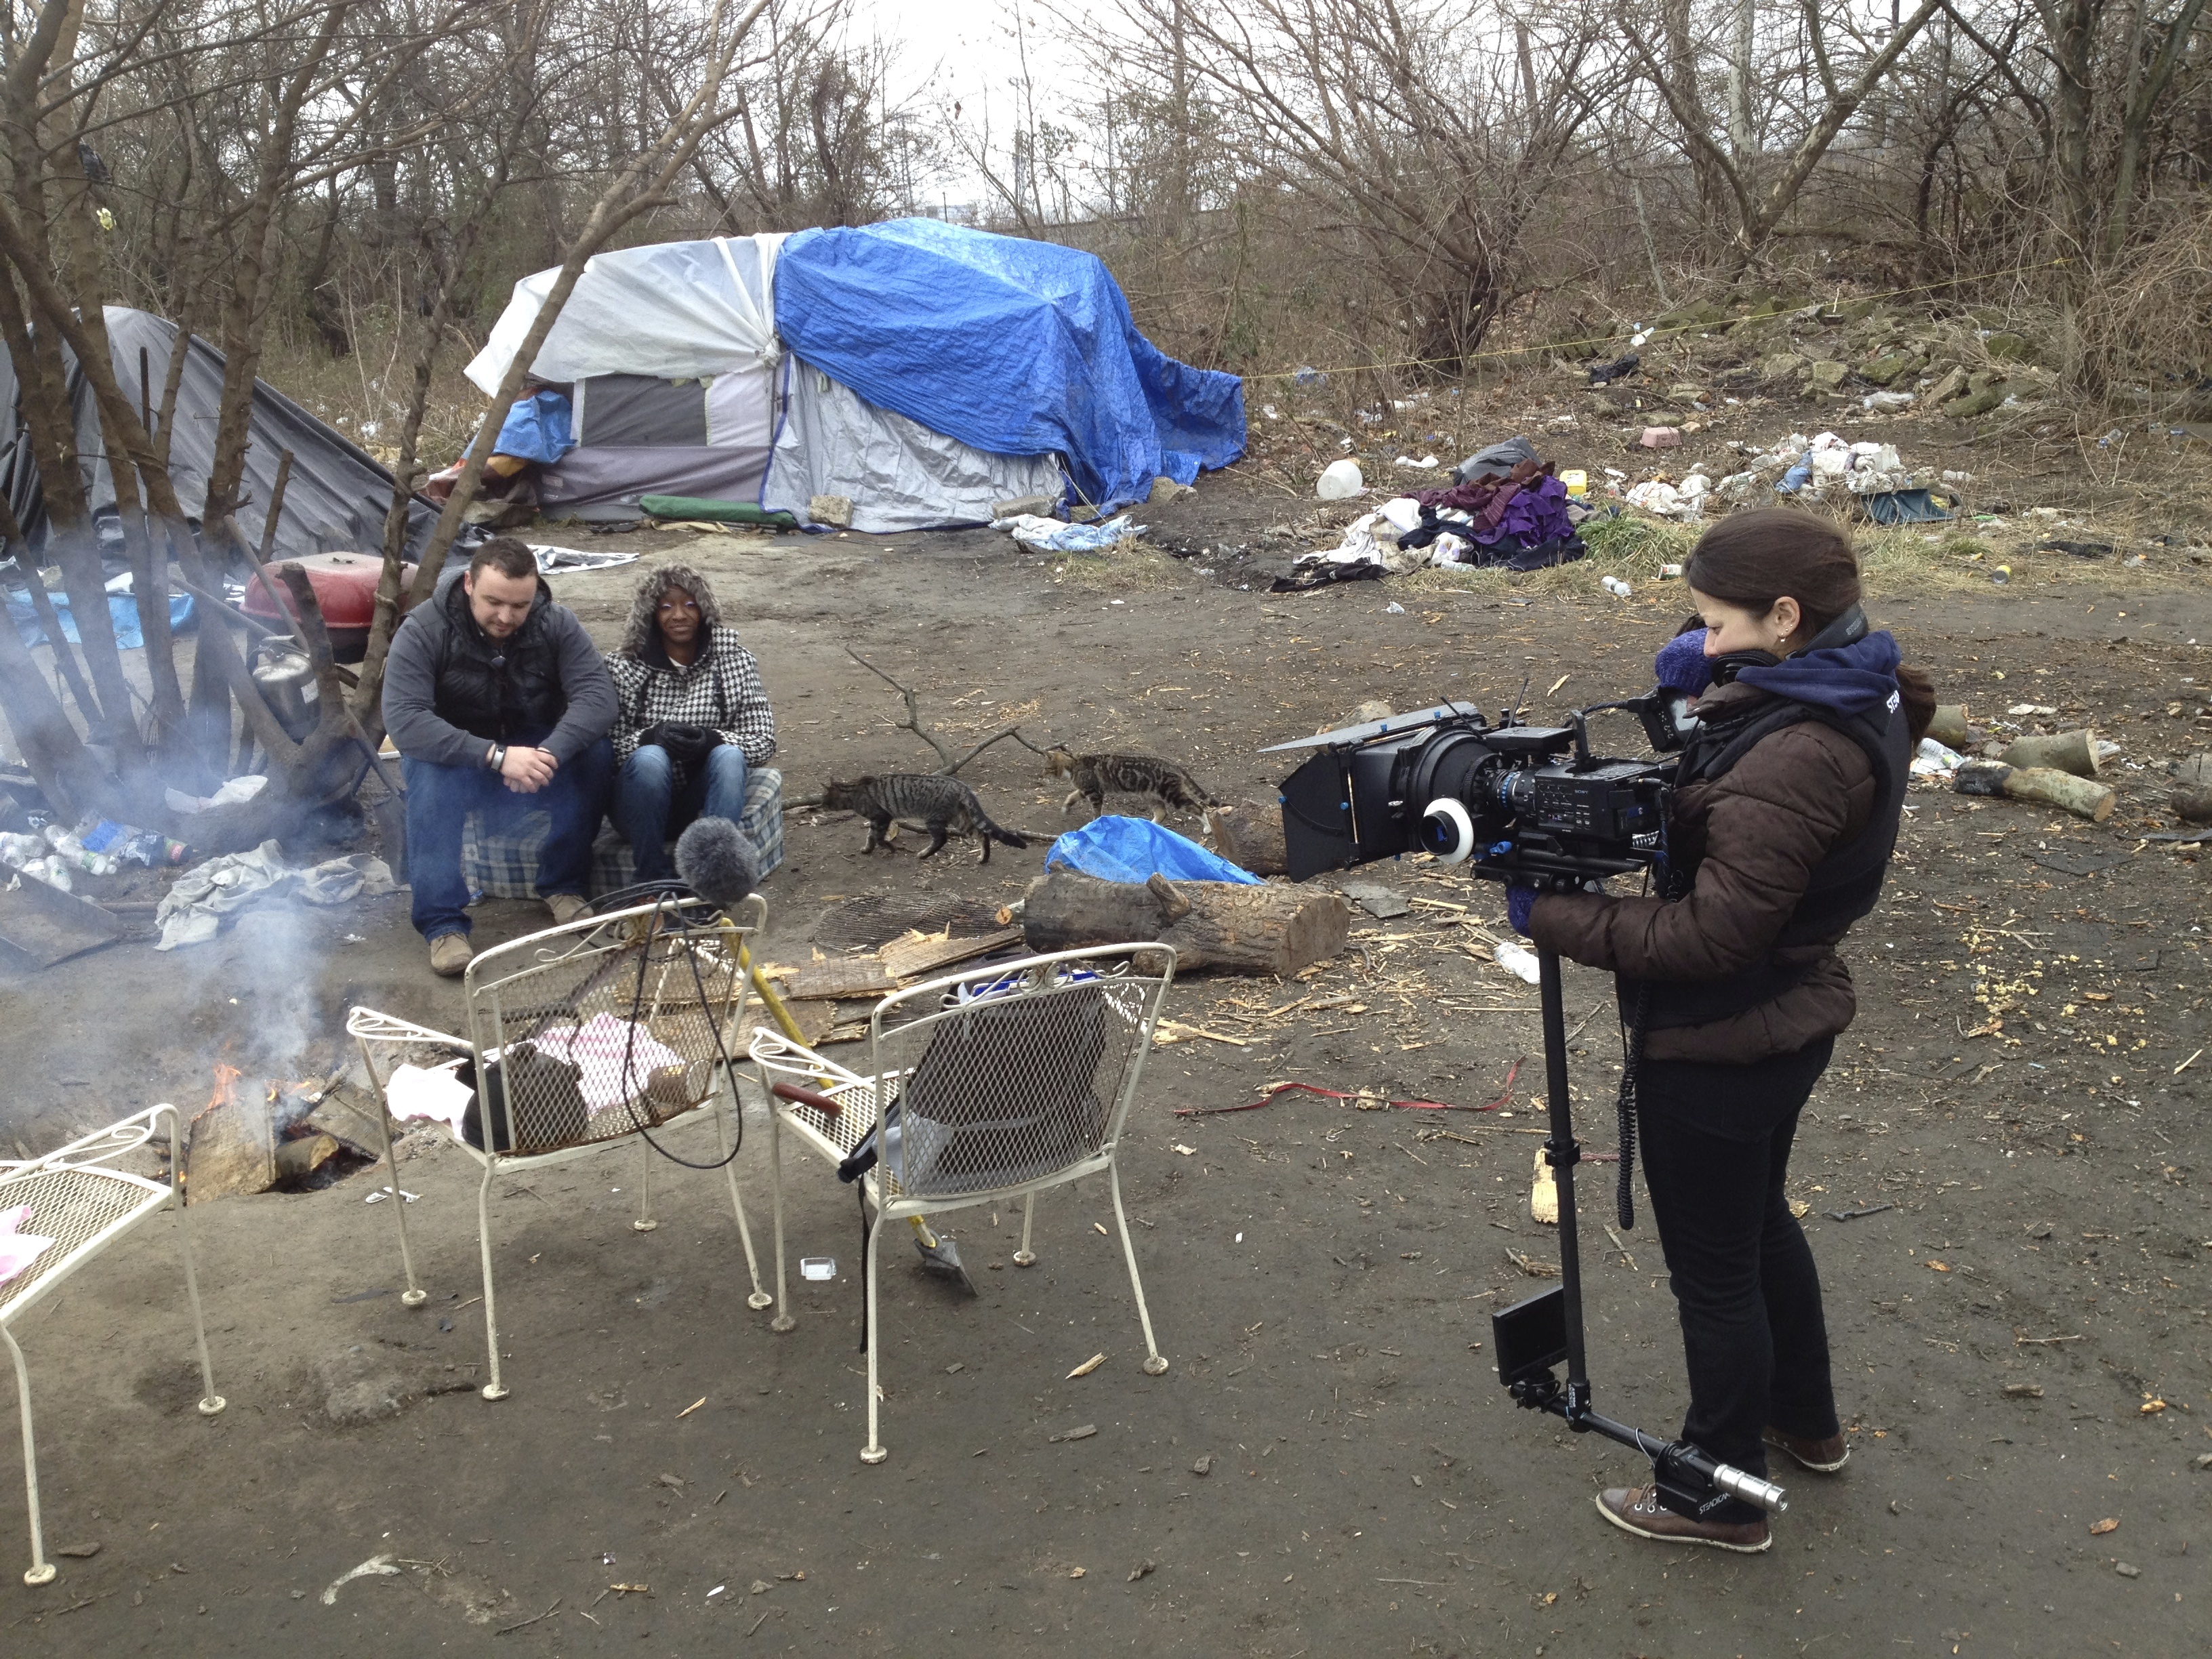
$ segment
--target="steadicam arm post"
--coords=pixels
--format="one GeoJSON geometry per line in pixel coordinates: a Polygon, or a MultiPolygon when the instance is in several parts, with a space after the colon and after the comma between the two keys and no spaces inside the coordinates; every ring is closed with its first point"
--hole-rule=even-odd
{"type": "Polygon", "coordinates": [[[1593,1411],[1586,1364],[1574,1173],[1582,1152],[1574,1137],[1568,1089],[1568,1060],[1559,957],[1553,951],[1538,947],[1549,1129],[1543,1150],[1556,1185],[1560,1235],[1560,1285],[1492,1316],[1498,1375],[1518,1405],[1557,1415],[1577,1433],[1594,1432],[1636,1449],[1651,1460],[1659,1500],[1675,1513],[1702,1519],[1734,1498],[1778,1514],[1788,1507],[1784,1488],[1716,1460],[1687,1442],[1663,1440],[1593,1411]],[[1567,1371],[1564,1386],[1554,1371],[1563,1362],[1567,1371]]]}

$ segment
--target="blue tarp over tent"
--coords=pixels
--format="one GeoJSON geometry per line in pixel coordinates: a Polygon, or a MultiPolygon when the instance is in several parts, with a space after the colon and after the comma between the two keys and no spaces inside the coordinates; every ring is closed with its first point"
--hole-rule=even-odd
{"type": "Polygon", "coordinates": [[[1060,453],[1084,497],[1104,508],[1144,499],[1157,475],[1189,484],[1200,470],[1226,466],[1244,451],[1245,423],[1241,380],[1170,360],[1138,332],[1119,287],[1097,257],[1055,245],[975,231],[924,218],[802,231],[783,243],[775,277],[775,326],[788,349],[873,403],[986,453],[1019,456],[1060,453]]]}

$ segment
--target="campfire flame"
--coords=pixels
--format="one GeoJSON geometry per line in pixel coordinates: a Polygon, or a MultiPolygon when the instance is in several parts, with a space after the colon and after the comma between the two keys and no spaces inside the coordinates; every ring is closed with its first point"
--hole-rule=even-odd
{"type": "Polygon", "coordinates": [[[242,1074],[240,1068],[219,1060],[213,1064],[214,1086],[208,1102],[191,1121],[196,1123],[220,1108],[234,1103],[235,1097],[235,1085],[242,1074]]]}

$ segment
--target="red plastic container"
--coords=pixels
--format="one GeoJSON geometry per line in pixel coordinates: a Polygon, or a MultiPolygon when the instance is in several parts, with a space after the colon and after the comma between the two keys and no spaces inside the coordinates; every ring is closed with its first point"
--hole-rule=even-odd
{"type": "MultiPolygon", "coordinates": [[[[331,639],[334,659],[345,664],[362,660],[374,617],[375,594],[382,568],[381,556],[360,553],[331,552],[281,562],[298,563],[307,574],[331,639]]],[[[290,594],[278,577],[274,595],[269,593],[258,574],[246,584],[241,608],[246,617],[275,623],[289,620],[293,609],[290,594]]],[[[403,565],[401,585],[403,611],[406,592],[416,573],[416,564],[403,565]]]]}

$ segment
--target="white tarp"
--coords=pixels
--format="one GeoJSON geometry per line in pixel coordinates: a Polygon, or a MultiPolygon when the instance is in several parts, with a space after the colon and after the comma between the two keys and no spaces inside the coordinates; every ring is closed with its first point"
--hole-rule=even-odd
{"type": "MultiPolygon", "coordinates": [[[[756,368],[775,362],[780,350],[774,325],[773,271],[782,234],[652,245],[598,254],[589,261],[532,368],[538,378],[558,384],[611,373],[683,380],[756,368]]],[[[488,394],[495,391],[559,273],[550,269],[520,279],[483,349],[465,370],[469,379],[488,394]]]]}
{"type": "Polygon", "coordinates": [[[1060,495],[1064,482],[1053,456],[1012,457],[984,453],[866,401],[821,371],[792,356],[784,366],[785,408],[760,499],[764,507],[792,511],[805,523],[812,495],[847,496],[854,504],[853,528],[874,534],[992,520],[996,502],[1033,495],[1060,495]]]}

